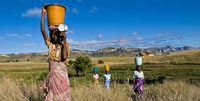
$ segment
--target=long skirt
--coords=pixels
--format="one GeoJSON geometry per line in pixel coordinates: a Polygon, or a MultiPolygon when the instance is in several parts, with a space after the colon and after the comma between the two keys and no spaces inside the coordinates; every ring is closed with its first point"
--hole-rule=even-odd
{"type": "Polygon", "coordinates": [[[59,62],[49,61],[49,73],[46,78],[44,82],[40,87],[40,89],[44,91],[45,101],[71,101],[70,94],[70,85],[68,77],[68,72],[66,68],[66,66],[64,62],[59,62]]]}
{"type": "Polygon", "coordinates": [[[143,96],[143,79],[141,78],[137,78],[135,79],[136,87],[137,89],[140,96],[140,97],[143,96]]]}

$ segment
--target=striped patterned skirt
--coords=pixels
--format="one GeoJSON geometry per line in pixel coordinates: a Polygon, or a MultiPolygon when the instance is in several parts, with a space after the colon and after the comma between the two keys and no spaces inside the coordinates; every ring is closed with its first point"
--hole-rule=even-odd
{"type": "Polygon", "coordinates": [[[66,66],[64,62],[61,62],[49,61],[49,73],[46,78],[44,82],[40,87],[40,89],[44,91],[45,101],[71,101],[70,92],[70,85],[68,77],[68,72],[66,68],[66,66]]]}

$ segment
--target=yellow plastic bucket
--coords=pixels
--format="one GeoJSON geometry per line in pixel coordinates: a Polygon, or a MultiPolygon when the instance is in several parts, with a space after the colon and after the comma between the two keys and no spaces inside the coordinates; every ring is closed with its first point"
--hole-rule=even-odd
{"type": "Polygon", "coordinates": [[[104,67],[106,71],[109,71],[109,65],[105,65],[104,67]]]}
{"type": "Polygon", "coordinates": [[[53,25],[57,25],[64,24],[65,10],[66,10],[65,6],[60,5],[56,4],[50,4],[45,7],[47,12],[48,26],[53,25]]]}

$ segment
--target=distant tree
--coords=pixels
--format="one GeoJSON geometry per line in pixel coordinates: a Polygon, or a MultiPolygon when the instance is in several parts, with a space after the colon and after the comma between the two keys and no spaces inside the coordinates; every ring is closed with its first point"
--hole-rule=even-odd
{"type": "Polygon", "coordinates": [[[26,60],[29,61],[29,59],[26,60]]]}
{"type": "Polygon", "coordinates": [[[103,60],[99,60],[98,63],[99,64],[104,64],[104,61],[103,60]]]}
{"type": "Polygon", "coordinates": [[[17,60],[14,62],[19,62],[19,60],[17,60]]]}
{"type": "Polygon", "coordinates": [[[78,56],[74,62],[74,67],[76,71],[78,77],[79,73],[78,75],[79,71],[84,72],[85,76],[86,74],[86,69],[90,69],[92,66],[92,61],[89,57],[85,57],[81,56],[79,58],[78,56]]]}
{"type": "Polygon", "coordinates": [[[183,47],[184,49],[185,50],[189,49],[189,46],[185,46],[183,47]]]}
{"type": "Polygon", "coordinates": [[[68,62],[70,65],[71,67],[74,63],[74,61],[70,60],[68,62]]]}

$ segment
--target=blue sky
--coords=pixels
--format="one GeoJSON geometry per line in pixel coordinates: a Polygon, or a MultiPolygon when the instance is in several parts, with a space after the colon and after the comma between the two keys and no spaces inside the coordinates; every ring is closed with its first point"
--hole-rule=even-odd
{"type": "MultiPolygon", "coordinates": [[[[60,4],[66,6],[67,10],[66,9],[65,23],[70,27],[67,33],[67,39],[72,49],[89,50],[94,50],[106,47],[127,47],[125,48],[134,47],[144,48],[153,47],[161,47],[169,45],[171,46],[178,47],[185,46],[200,47],[200,4],[200,0],[15,0],[11,1],[9,0],[1,1],[0,12],[1,12],[0,21],[1,21],[0,26],[0,54],[15,53],[45,52],[49,51],[48,50],[44,43],[42,35],[40,31],[40,25],[41,9],[44,4],[60,4]]],[[[49,33],[46,19],[46,32],[49,33]]]]}

